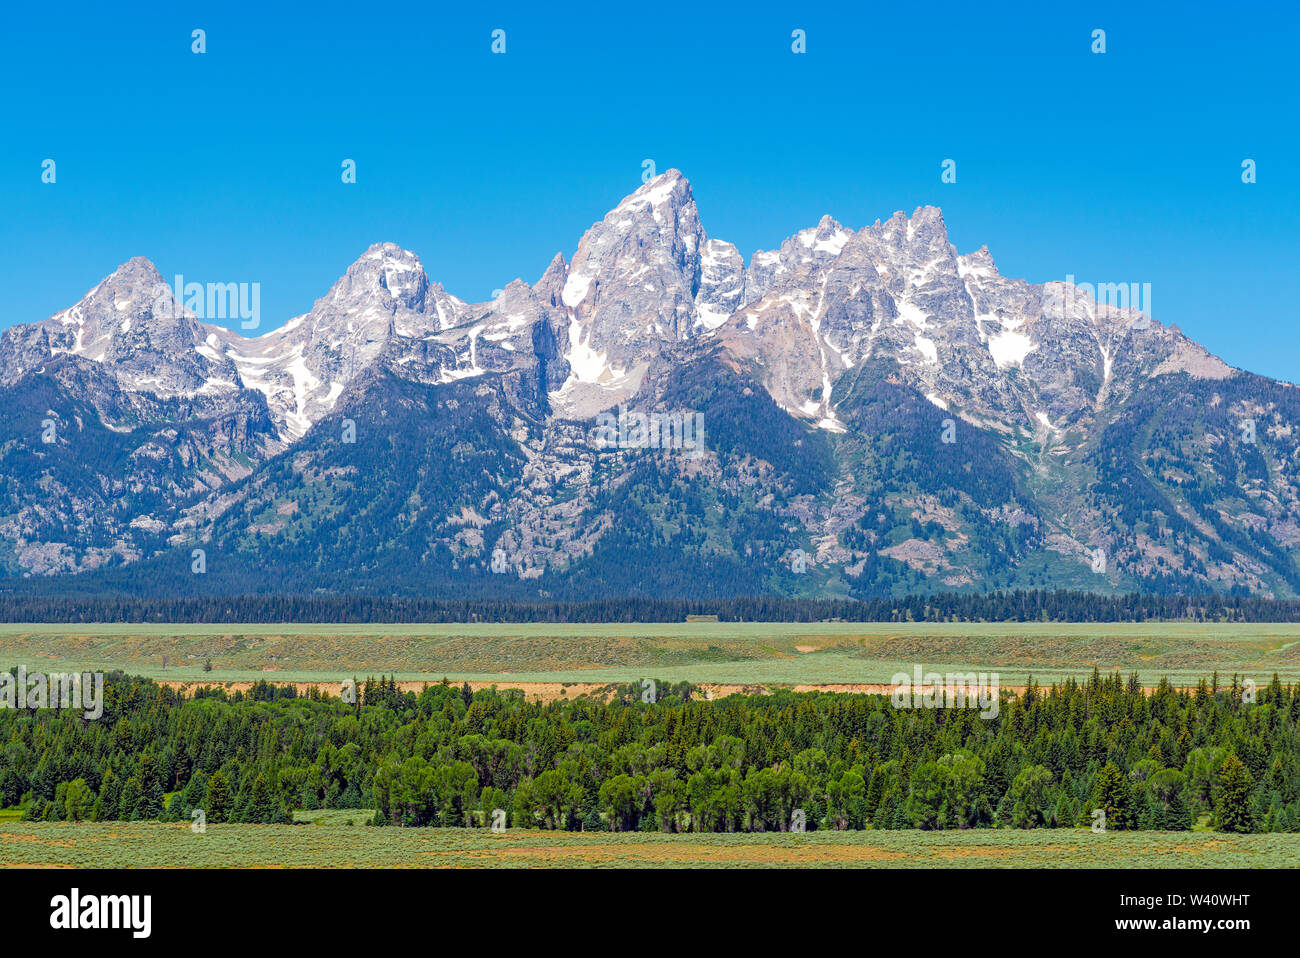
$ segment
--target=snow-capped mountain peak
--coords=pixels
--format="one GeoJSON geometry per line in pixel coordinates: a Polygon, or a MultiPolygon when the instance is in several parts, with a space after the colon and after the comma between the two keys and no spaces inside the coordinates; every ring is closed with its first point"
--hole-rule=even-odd
{"type": "Polygon", "coordinates": [[[1183,368],[1220,376],[1227,367],[1133,308],[1112,308],[1067,282],[1037,285],[1001,276],[986,246],[960,257],[950,242],[940,208],[925,205],[854,231],[828,215],[745,264],[736,246],[705,234],[689,181],[673,168],[636,188],[584,234],[571,261],[557,254],[534,287],[516,279],[489,302],[468,304],[431,281],[418,255],[391,242],[374,243],[359,256],[310,311],[255,339],[200,321],[181,304],[150,261],[138,257],[123,264],[68,311],[4,334],[5,378],[12,380],[52,356],[67,354],[114,368],[123,389],[170,395],[215,394],[246,387],[263,395],[285,442],[294,441],[330,410],[357,375],[380,362],[410,378],[442,383],[539,364],[556,412],[579,419],[635,396],[648,370],[698,339],[719,339],[738,357],[751,362],[782,407],[825,428],[836,428],[834,380],[870,358],[891,358],[926,396],[973,417],[1031,430],[1042,411],[1055,423],[1071,423],[1158,369],[1183,368]]]}

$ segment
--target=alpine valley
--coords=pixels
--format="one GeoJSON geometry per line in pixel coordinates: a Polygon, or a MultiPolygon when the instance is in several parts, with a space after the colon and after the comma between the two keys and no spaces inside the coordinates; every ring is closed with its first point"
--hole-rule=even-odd
{"type": "Polygon", "coordinates": [[[630,596],[701,598],[768,595],[865,597],[1022,587],[1300,596],[1300,391],[1229,366],[1178,331],[1126,306],[1105,305],[1069,282],[1030,283],[1001,276],[987,247],[959,256],[938,209],[927,206],[854,231],[829,218],[750,258],[703,230],[688,181],[675,169],[648,181],[584,234],[571,261],[558,254],[533,286],[515,279],[492,302],[464,303],[428,277],[417,255],[386,242],[368,248],[309,312],[256,339],[198,320],[146,258],[130,259],[67,310],[0,335],[0,572],[5,590],[166,595],[340,592],[409,596],[573,599],[630,596]],[[680,415],[703,424],[703,451],[595,442],[608,414],[680,415]]]}

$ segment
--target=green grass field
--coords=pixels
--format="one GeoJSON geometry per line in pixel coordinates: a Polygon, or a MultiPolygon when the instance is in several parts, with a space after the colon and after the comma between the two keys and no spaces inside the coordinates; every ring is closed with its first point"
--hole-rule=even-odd
{"type": "Polygon", "coordinates": [[[1086,829],[1040,831],[980,830],[948,832],[893,831],[681,835],[550,832],[514,829],[498,835],[482,829],[397,829],[345,824],[366,817],[366,812],[328,812],[330,824],[292,826],[210,825],[204,835],[193,834],[187,824],[137,823],[0,823],[0,863],[12,867],[612,867],[642,868],[846,867],[863,868],[1117,868],[1300,867],[1300,834],[1232,835],[1204,832],[1094,834],[1086,829]]]}
{"type": "Polygon", "coordinates": [[[524,625],[0,625],[0,668],[24,664],[29,670],[116,669],[157,679],[222,682],[250,681],[325,682],[385,673],[408,681],[435,680],[608,683],[637,681],[645,677],[705,684],[828,684],[887,683],[895,672],[913,669],[998,671],[1003,686],[1023,684],[1028,674],[1045,683],[1089,674],[1093,668],[1138,673],[1145,685],[1167,676],[1178,685],[1190,685],[1216,671],[1225,679],[1235,673],[1264,685],[1276,671],[1287,682],[1300,681],[1300,625],[1070,624],[664,623],[660,624],[524,625]]]}

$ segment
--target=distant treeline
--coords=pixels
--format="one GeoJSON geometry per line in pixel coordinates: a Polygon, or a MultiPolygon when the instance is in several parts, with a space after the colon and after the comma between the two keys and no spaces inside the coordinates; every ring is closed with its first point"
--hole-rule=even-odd
{"type": "Polygon", "coordinates": [[[487,600],[439,600],[341,595],[142,598],[115,596],[47,596],[0,594],[0,621],[42,623],[186,622],[195,623],[449,623],[472,622],[551,623],[681,622],[689,615],[715,615],[723,622],[755,621],[804,622],[836,620],[855,622],[1129,622],[1133,621],[1300,622],[1300,601],[1214,595],[1189,596],[1133,594],[1115,596],[1076,591],[1020,590],[987,594],[936,594],[860,601],[771,597],[700,600],[626,598],[601,601],[528,603],[487,600]]]}

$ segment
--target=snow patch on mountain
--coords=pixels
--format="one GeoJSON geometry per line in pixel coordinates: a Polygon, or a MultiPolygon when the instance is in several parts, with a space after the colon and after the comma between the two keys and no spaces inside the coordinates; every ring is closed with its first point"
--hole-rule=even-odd
{"type": "Polygon", "coordinates": [[[571,272],[565,282],[561,298],[565,306],[572,308],[576,306],[585,299],[589,290],[592,278],[575,272],[571,272]]]}
{"type": "Polygon", "coordinates": [[[1003,328],[1003,331],[988,338],[987,348],[996,366],[1000,369],[1013,365],[1022,365],[1025,359],[1034,348],[1034,342],[1030,336],[1013,328],[1003,328]]]}

